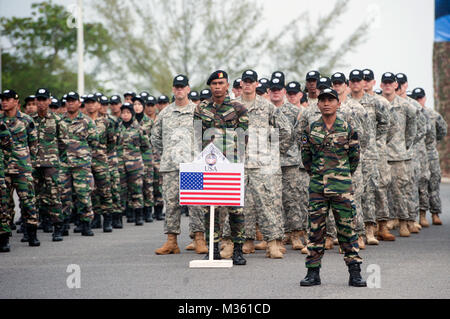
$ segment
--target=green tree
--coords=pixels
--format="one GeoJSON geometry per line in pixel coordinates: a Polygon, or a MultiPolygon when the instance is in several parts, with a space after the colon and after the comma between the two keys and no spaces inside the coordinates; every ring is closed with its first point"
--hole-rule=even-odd
{"type": "MultiPolygon", "coordinates": [[[[7,39],[8,46],[2,50],[2,87],[7,88],[14,88],[19,94],[22,99],[28,95],[33,94],[38,87],[47,87],[54,96],[61,97],[61,95],[77,88],[77,64],[76,59],[77,37],[77,29],[69,27],[67,22],[71,15],[63,6],[54,4],[50,1],[32,4],[32,12],[31,17],[21,18],[0,18],[0,26],[2,30],[2,36],[7,39]]],[[[85,52],[86,57],[94,67],[94,71],[85,73],[86,90],[103,90],[103,86],[98,81],[96,76],[104,64],[100,62],[108,59],[112,40],[108,31],[99,23],[88,23],[84,24],[85,52]]]]}

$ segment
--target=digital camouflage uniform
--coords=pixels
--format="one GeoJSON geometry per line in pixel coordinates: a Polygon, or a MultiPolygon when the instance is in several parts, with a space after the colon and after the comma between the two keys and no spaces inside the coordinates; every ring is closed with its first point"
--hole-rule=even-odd
{"type": "MultiPolygon", "coordinates": [[[[201,130],[202,136],[195,136],[196,142],[201,139],[202,150],[213,141],[215,146],[233,163],[242,162],[242,157],[245,146],[245,139],[244,135],[248,128],[249,123],[247,110],[242,103],[237,100],[231,100],[228,95],[222,104],[218,105],[211,100],[205,100],[195,107],[194,116],[194,120],[201,124],[201,130]]],[[[228,214],[232,243],[242,244],[245,240],[244,234],[245,226],[244,209],[241,207],[218,207],[218,212],[214,214],[214,242],[218,243],[220,239],[221,235],[220,211],[223,209],[222,218],[226,220],[223,215],[228,214]]],[[[205,229],[207,242],[209,240],[210,216],[209,207],[202,207],[205,217],[205,229]]]]}
{"type": "Polygon", "coordinates": [[[53,223],[62,223],[64,219],[62,212],[60,177],[60,171],[59,148],[62,147],[62,137],[60,127],[61,118],[54,113],[48,111],[44,117],[41,117],[36,113],[33,118],[37,131],[38,141],[36,159],[34,165],[33,175],[37,206],[41,217],[50,216],[53,223]]]}
{"type": "Polygon", "coordinates": [[[10,224],[11,220],[11,216],[8,209],[8,194],[5,177],[5,163],[7,162],[11,152],[11,148],[13,143],[11,135],[9,131],[3,123],[0,123],[0,234],[7,233],[11,233],[10,224]]]}
{"type": "MultiPolygon", "coordinates": [[[[154,195],[153,186],[154,182],[153,179],[154,175],[153,168],[153,159],[152,148],[150,144],[150,148],[144,153],[142,155],[144,165],[143,182],[143,187],[144,207],[150,207],[150,210],[154,205],[154,195]]],[[[142,129],[144,134],[150,139],[152,126],[152,122],[147,115],[143,114],[142,119],[138,122],[142,129]]]]}
{"type": "Polygon", "coordinates": [[[123,210],[122,210],[120,194],[121,193],[120,186],[120,176],[118,167],[119,161],[117,155],[119,128],[120,119],[119,119],[112,115],[107,115],[107,118],[110,122],[111,127],[114,132],[115,139],[114,140],[114,144],[108,144],[107,147],[108,165],[110,176],[110,181],[113,209],[113,214],[121,214],[123,210]]]}
{"type": "Polygon", "coordinates": [[[0,114],[0,124],[4,123],[11,135],[13,141],[10,155],[7,158],[5,165],[5,178],[9,199],[9,214],[11,223],[14,219],[14,205],[10,205],[13,203],[13,192],[16,191],[20,201],[20,205],[22,214],[22,218],[27,224],[38,225],[38,213],[36,209],[35,195],[34,190],[32,172],[32,165],[36,158],[37,142],[37,132],[33,119],[27,115],[18,111],[15,117],[10,117],[0,114]]]}
{"type": "Polygon", "coordinates": [[[307,127],[302,136],[302,161],[311,178],[309,188],[310,197],[309,204],[309,229],[308,255],[306,259],[306,268],[321,267],[321,262],[324,252],[326,229],[326,216],[332,209],[337,228],[337,237],[344,254],[344,260],[347,266],[356,263],[361,264],[362,260],[359,254],[358,237],[355,232],[355,209],[353,201],[352,174],[356,171],[360,156],[360,147],[357,133],[349,124],[338,117],[330,130],[326,128],[322,118],[307,127]]]}
{"type": "Polygon", "coordinates": [[[92,207],[91,195],[94,184],[91,168],[92,162],[92,151],[98,148],[98,136],[95,123],[87,116],[80,112],[77,115],[73,120],[69,118],[67,113],[62,115],[61,128],[63,144],[60,155],[61,169],[61,185],[62,189],[61,198],[64,218],[69,218],[72,209],[75,205],[81,221],[90,221],[94,218],[92,207]],[[76,194],[76,204],[73,203],[73,194],[76,194]]]}

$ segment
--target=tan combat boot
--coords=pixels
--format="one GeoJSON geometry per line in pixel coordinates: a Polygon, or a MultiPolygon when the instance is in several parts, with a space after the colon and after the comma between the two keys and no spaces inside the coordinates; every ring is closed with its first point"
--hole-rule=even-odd
{"type": "Polygon", "coordinates": [[[255,253],[255,249],[254,240],[253,240],[247,239],[249,240],[246,240],[243,246],[242,250],[244,254],[248,254],[255,253]]]}
{"type": "Polygon", "coordinates": [[[158,255],[178,254],[180,253],[180,248],[178,247],[177,240],[177,235],[175,234],[167,234],[168,238],[166,243],[160,248],[154,251],[158,255]]]}
{"type": "Polygon", "coordinates": [[[325,246],[325,250],[332,250],[334,246],[333,240],[334,239],[329,236],[326,236],[325,246]]]}
{"type": "Polygon", "coordinates": [[[426,215],[426,211],[421,210],[420,213],[420,225],[423,227],[429,227],[430,225],[428,221],[427,220],[426,215]]]}
{"type": "Polygon", "coordinates": [[[408,230],[409,230],[411,234],[412,233],[416,234],[420,233],[420,229],[416,226],[415,221],[407,221],[408,230]]]}
{"type": "Polygon", "coordinates": [[[291,237],[292,233],[290,232],[286,233],[284,235],[283,241],[283,245],[289,244],[293,243],[291,241],[291,237]]]}
{"type": "Polygon", "coordinates": [[[442,225],[442,222],[439,217],[439,214],[432,214],[432,224],[435,225],[442,225]]]}
{"type": "Polygon", "coordinates": [[[400,227],[399,232],[401,237],[410,237],[410,232],[408,228],[408,221],[406,220],[400,220],[400,227]]]}
{"type": "Polygon", "coordinates": [[[389,241],[395,241],[395,236],[389,232],[389,230],[387,226],[387,221],[378,221],[378,231],[377,238],[378,240],[389,241]]]}
{"type": "Polygon", "coordinates": [[[336,238],[333,239],[333,244],[335,245],[339,245],[339,240],[336,238]]]}
{"type": "Polygon", "coordinates": [[[256,240],[259,241],[263,241],[263,236],[259,229],[258,224],[256,227],[256,240]]]}
{"type": "Polygon", "coordinates": [[[277,243],[279,247],[280,253],[281,251],[284,255],[287,251],[287,249],[286,249],[282,240],[277,240],[277,243]]]}
{"type": "Polygon", "coordinates": [[[204,234],[203,232],[196,232],[194,236],[194,242],[195,250],[197,254],[204,254],[208,253],[208,247],[207,247],[205,239],[204,234]]]}
{"type": "Polygon", "coordinates": [[[233,242],[230,239],[222,241],[221,245],[223,248],[220,253],[221,257],[225,259],[227,259],[232,258],[233,254],[234,246],[233,242]]]}
{"type": "Polygon", "coordinates": [[[366,248],[363,236],[358,236],[358,245],[361,250],[364,250],[366,248]]]}
{"type": "Polygon", "coordinates": [[[304,246],[300,238],[301,238],[301,231],[293,231],[291,235],[292,249],[295,250],[299,250],[303,249],[304,246]]]}
{"type": "Polygon", "coordinates": [[[267,243],[266,257],[268,257],[274,259],[282,259],[283,257],[283,253],[280,251],[279,246],[276,240],[273,240],[267,243]]]}
{"type": "Polygon", "coordinates": [[[263,240],[264,241],[262,241],[254,246],[254,249],[257,250],[266,250],[267,248],[267,242],[263,240]]]}
{"type": "Polygon", "coordinates": [[[379,245],[379,241],[375,238],[375,234],[374,233],[375,227],[374,225],[370,223],[366,223],[365,226],[366,232],[366,236],[367,244],[370,245],[379,245]]]}
{"type": "Polygon", "coordinates": [[[185,247],[186,250],[191,251],[195,250],[195,244],[193,240],[192,242],[185,247]]]}

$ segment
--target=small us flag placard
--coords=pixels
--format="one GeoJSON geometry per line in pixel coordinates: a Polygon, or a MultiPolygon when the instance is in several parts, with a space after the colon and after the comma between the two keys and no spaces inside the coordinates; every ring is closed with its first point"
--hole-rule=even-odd
{"type": "Polygon", "coordinates": [[[240,163],[236,164],[230,163],[219,163],[212,165],[197,163],[190,163],[186,164],[180,164],[180,205],[207,206],[232,206],[237,207],[244,206],[244,165],[240,163]]]}

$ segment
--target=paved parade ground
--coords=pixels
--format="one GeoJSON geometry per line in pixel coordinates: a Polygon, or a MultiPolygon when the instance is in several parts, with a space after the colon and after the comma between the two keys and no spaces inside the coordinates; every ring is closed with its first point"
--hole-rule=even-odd
{"type": "Polygon", "coordinates": [[[373,288],[348,288],[348,272],[337,247],[325,254],[321,274],[322,286],[308,288],[299,286],[299,282],[307,274],[304,265],[305,255],[289,249],[283,260],[266,259],[263,250],[247,256],[247,266],[235,266],[230,269],[189,269],[189,261],[204,257],[183,249],[189,242],[187,217],[182,217],[182,234],[178,242],[182,251],[181,255],[157,256],[153,252],[164,243],[163,221],[155,222],[139,227],[126,223],[124,229],[107,234],[96,228],[94,238],[83,237],[79,234],[73,234],[73,226],[69,237],[60,243],[52,243],[51,234],[37,233],[42,245],[39,249],[20,242],[22,235],[14,232],[11,241],[11,253],[0,255],[0,299],[19,298],[119,298],[210,299],[242,299],[367,298],[450,298],[450,184],[442,184],[441,189],[443,226],[432,226],[409,238],[399,238],[394,242],[383,242],[378,246],[368,247],[360,253],[364,259],[362,275],[373,288]]]}

